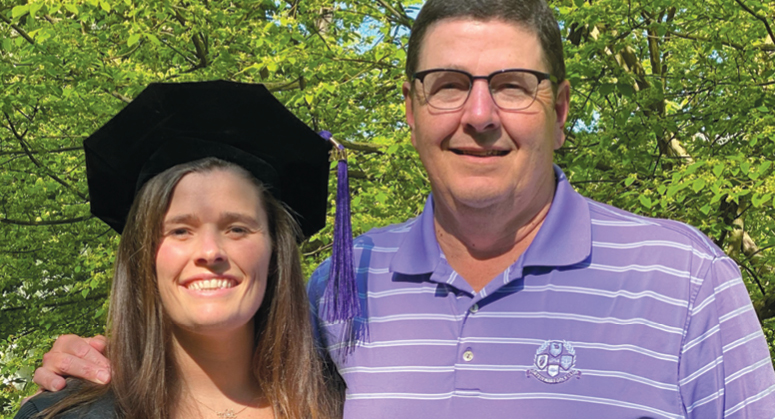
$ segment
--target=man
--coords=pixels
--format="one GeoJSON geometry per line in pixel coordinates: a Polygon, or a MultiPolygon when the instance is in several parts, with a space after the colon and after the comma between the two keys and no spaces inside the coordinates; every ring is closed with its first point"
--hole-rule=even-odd
{"type": "MultiPolygon", "coordinates": [[[[428,173],[433,191],[421,216],[402,224],[374,230],[356,239],[354,257],[369,336],[349,353],[339,324],[318,323],[318,335],[348,385],[345,418],[502,418],[525,417],[562,418],[762,418],[775,416],[775,377],[767,348],[737,266],[699,232],[680,223],[644,218],[583,198],[572,189],[561,170],[552,164],[553,151],[562,146],[570,96],[570,84],[565,80],[559,27],[543,0],[428,0],[417,18],[410,39],[404,97],[413,142],[428,173]]],[[[60,351],[97,359],[96,350],[70,336],[61,340],[36,374],[36,381],[47,388],[62,365],[81,374],[84,362],[60,351]]],[[[328,270],[327,262],[318,269],[310,281],[310,297],[317,314],[328,270]]],[[[88,363],[89,376],[108,369],[88,363]]]]}

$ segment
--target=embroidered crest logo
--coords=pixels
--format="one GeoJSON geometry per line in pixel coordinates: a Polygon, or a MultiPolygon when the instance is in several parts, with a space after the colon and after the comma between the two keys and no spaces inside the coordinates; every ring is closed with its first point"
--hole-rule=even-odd
{"type": "Polygon", "coordinates": [[[532,376],[543,382],[551,384],[561,383],[566,381],[573,377],[580,378],[581,374],[580,371],[574,369],[576,358],[575,350],[569,342],[565,341],[546,341],[536,352],[534,360],[534,368],[529,369],[527,372],[528,377],[532,376]]]}

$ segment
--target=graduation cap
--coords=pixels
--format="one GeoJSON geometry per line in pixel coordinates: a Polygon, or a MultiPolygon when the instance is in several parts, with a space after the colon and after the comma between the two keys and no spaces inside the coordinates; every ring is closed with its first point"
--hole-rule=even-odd
{"type": "Polygon", "coordinates": [[[136,193],[151,178],[174,166],[208,157],[215,157],[240,165],[261,181],[272,195],[290,207],[306,238],[325,226],[330,152],[332,160],[338,160],[338,176],[337,206],[332,263],[321,315],[325,321],[345,323],[343,340],[350,349],[365,338],[367,332],[358,295],[352,261],[352,240],[346,155],[342,146],[338,144],[332,149],[332,135],[325,131],[318,135],[286,109],[263,85],[218,81],[184,83],[152,83],[128,105],[84,142],[88,182],[92,213],[118,232],[122,232],[136,193]]]}
{"type": "Polygon", "coordinates": [[[156,175],[176,165],[209,157],[215,157],[240,165],[265,184],[271,194],[291,208],[306,238],[325,226],[326,214],[330,143],[324,140],[289,111],[262,85],[218,81],[185,83],[152,83],[128,105],[84,142],[88,182],[91,202],[91,212],[118,232],[122,232],[135,195],[142,185],[156,175]]]}

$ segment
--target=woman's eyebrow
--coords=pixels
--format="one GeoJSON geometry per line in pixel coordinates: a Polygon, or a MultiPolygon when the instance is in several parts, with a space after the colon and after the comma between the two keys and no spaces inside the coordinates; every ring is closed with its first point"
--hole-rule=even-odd
{"type": "Polygon", "coordinates": [[[235,221],[244,223],[253,228],[259,228],[260,224],[257,219],[252,216],[243,213],[227,212],[223,212],[221,215],[221,219],[226,223],[235,222],[235,221]]]}
{"type": "Polygon", "coordinates": [[[166,218],[163,223],[165,224],[193,224],[198,223],[199,219],[196,215],[192,214],[181,214],[168,218],[166,218]]]}

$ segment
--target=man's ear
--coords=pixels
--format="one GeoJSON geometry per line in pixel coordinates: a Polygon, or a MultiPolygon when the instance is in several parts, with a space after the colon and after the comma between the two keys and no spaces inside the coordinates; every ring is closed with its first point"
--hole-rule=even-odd
{"type": "Polygon", "coordinates": [[[571,86],[568,80],[565,80],[559,84],[554,105],[554,109],[556,120],[554,149],[557,150],[564,144],[565,138],[565,134],[564,130],[568,115],[570,103],[571,86]]]}
{"type": "Polygon", "coordinates": [[[411,140],[413,145],[416,146],[415,141],[415,137],[414,133],[415,129],[415,123],[413,111],[413,94],[410,82],[406,81],[402,87],[402,92],[404,97],[405,105],[405,115],[406,121],[410,128],[411,132],[411,140]]]}

